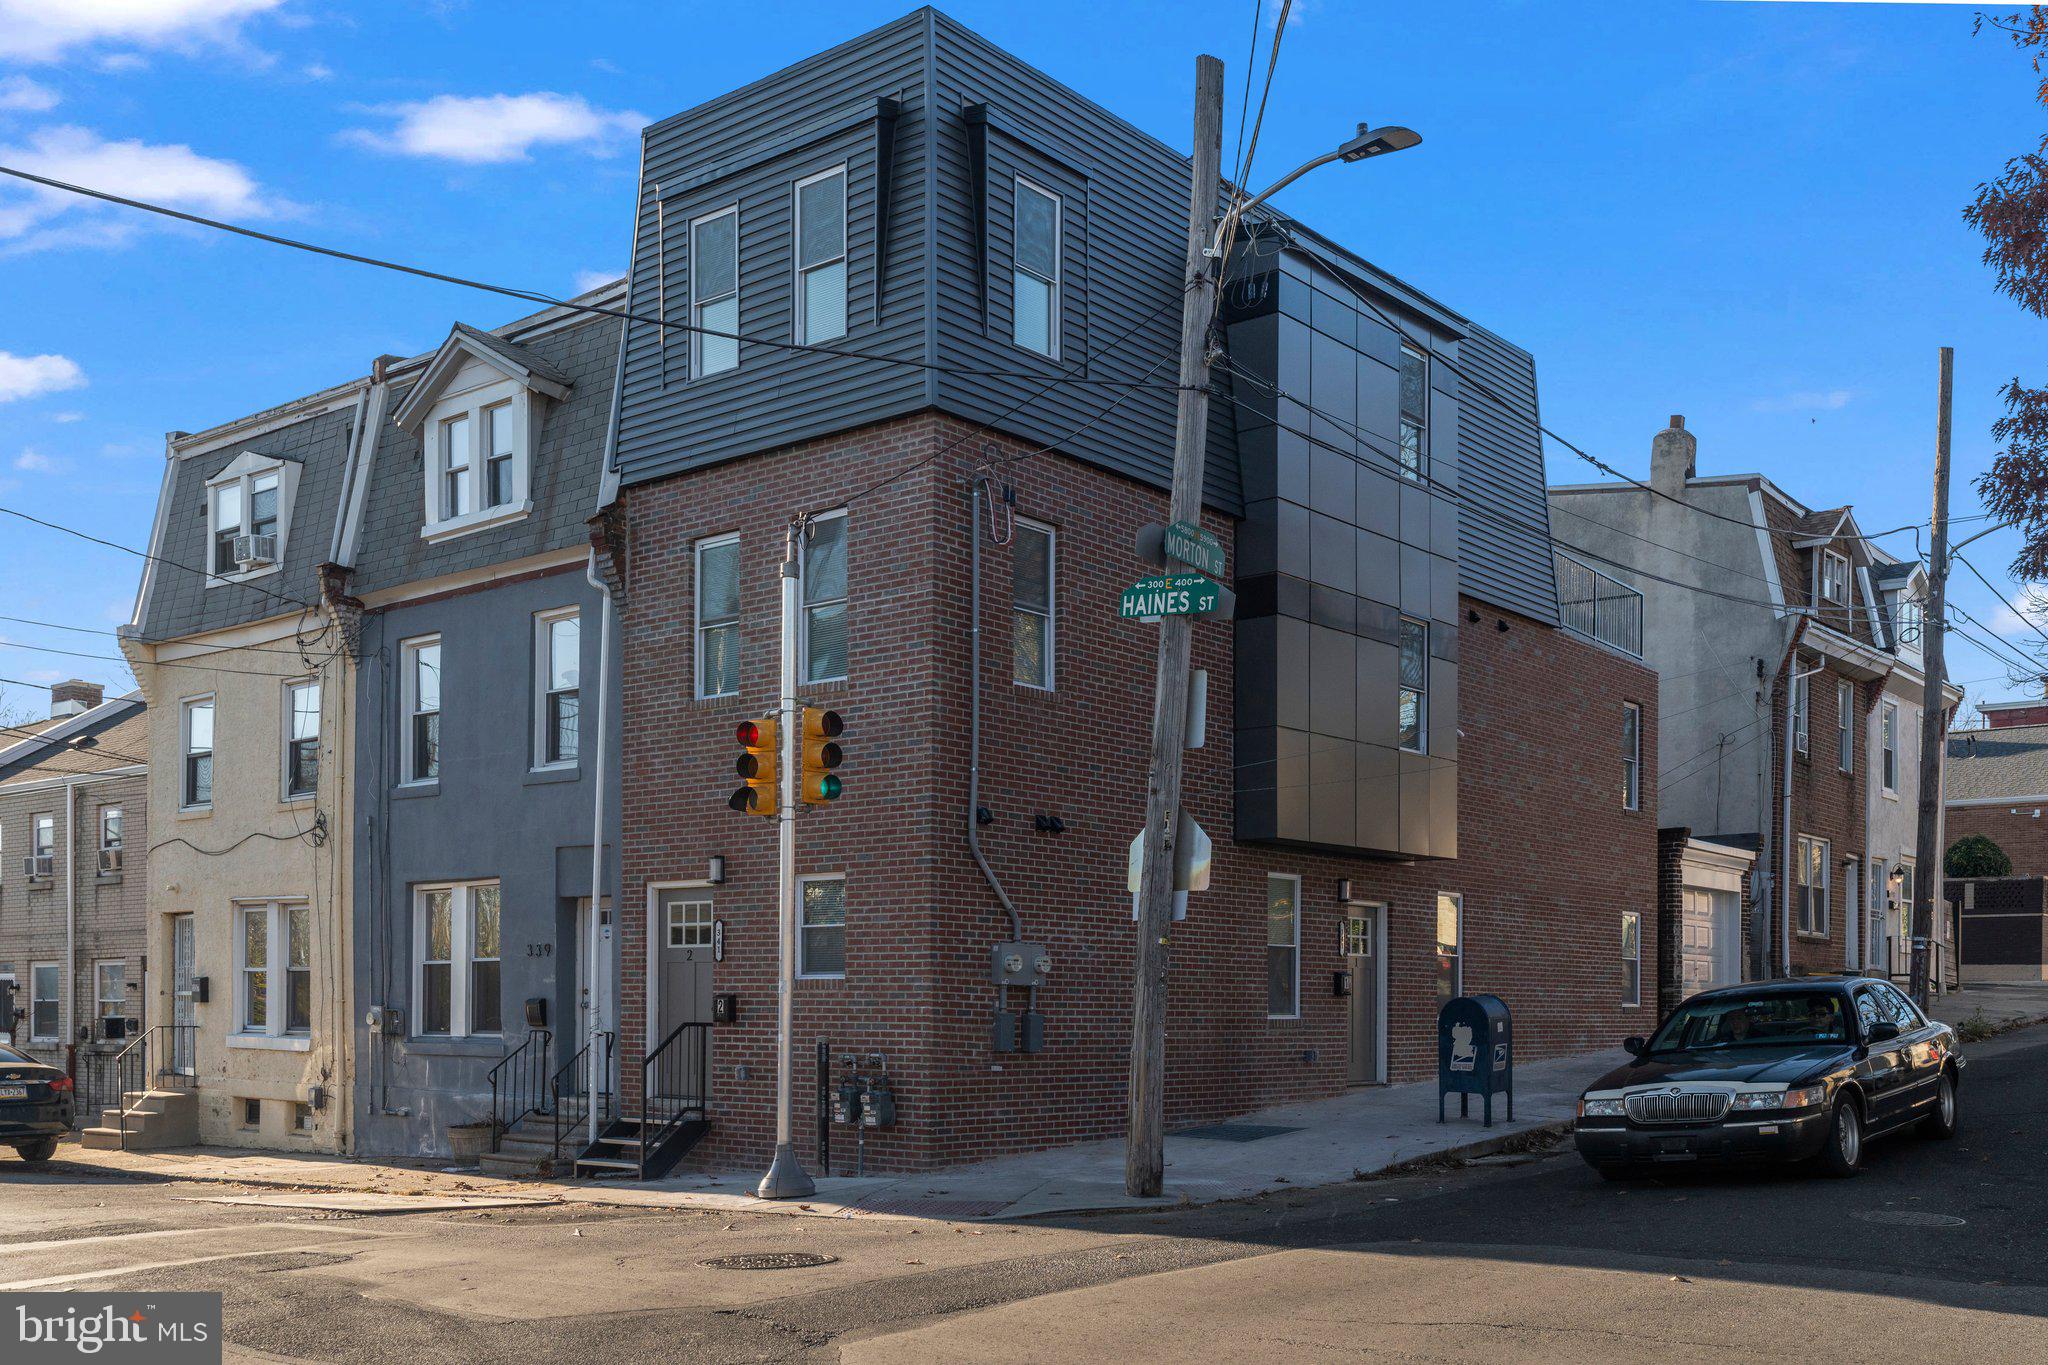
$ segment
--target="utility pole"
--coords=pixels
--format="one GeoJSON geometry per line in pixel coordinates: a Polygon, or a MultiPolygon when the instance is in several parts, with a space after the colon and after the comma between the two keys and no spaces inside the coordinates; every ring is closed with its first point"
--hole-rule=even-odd
{"type": "Polygon", "coordinates": [[[781,686],[778,704],[779,794],[777,815],[779,951],[777,985],[776,1104],[776,1146],[770,1169],[761,1179],[756,1193],[763,1199],[807,1198],[815,1193],[815,1183],[803,1168],[793,1148],[791,1101],[793,1074],[793,981],[796,927],[795,825],[798,802],[798,773],[802,752],[802,709],[797,693],[800,674],[798,656],[800,602],[799,543],[809,530],[809,519],[799,514],[786,533],[785,558],[781,565],[781,686]]]}
{"type": "Polygon", "coordinates": [[[1928,604],[1923,615],[1923,685],[1916,848],[1917,862],[1912,909],[1910,990],[1916,1002],[1925,1009],[1929,990],[1929,943],[1933,926],[1933,891],[1942,871],[1939,833],[1941,764],[1945,745],[1944,658],[1946,582],[1949,570],[1947,545],[1951,434],[1953,347],[1941,347],[1939,353],[1938,403],[1928,604]]]}
{"type": "MultiPolygon", "coordinates": [[[[1133,1197],[1156,1197],[1162,1190],[1166,980],[1188,702],[1192,617],[1168,614],[1160,619],[1143,864],[1139,893],[1128,1102],[1126,1190],[1133,1197]]],[[[1175,449],[1170,501],[1171,520],[1199,527],[1202,513],[1210,373],[1209,342],[1217,289],[1216,265],[1208,255],[1218,202],[1224,78],[1221,61],[1205,54],[1197,59],[1192,170],[1175,449]]]]}

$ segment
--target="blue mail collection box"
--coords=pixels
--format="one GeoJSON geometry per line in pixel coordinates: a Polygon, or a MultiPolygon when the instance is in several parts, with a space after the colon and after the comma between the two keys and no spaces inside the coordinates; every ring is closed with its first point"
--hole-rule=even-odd
{"type": "Polygon", "coordinates": [[[1440,1008],[1438,1024],[1439,1080],[1439,1122],[1444,1121],[1444,1096],[1459,1093],[1461,1117],[1469,1117],[1469,1096],[1476,1094],[1484,1097],[1483,1125],[1491,1127],[1493,1095],[1506,1095],[1508,1121],[1513,1119],[1512,1017],[1508,1008],[1498,996],[1477,994],[1449,999],[1440,1008]]]}

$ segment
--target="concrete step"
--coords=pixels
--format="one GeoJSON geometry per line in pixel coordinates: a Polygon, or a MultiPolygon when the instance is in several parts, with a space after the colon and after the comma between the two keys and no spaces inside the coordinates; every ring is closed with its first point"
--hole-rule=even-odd
{"type": "Polygon", "coordinates": [[[103,1126],[83,1129],[80,1134],[80,1143],[83,1148],[94,1150],[120,1150],[122,1146],[122,1134],[118,1128],[103,1126]]]}
{"type": "Polygon", "coordinates": [[[101,1125],[80,1135],[83,1145],[99,1150],[118,1149],[123,1145],[121,1129],[126,1126],[126,1149],[133,1150],[197,1145],[198,1138],[196,1096],[184,1091],[133,1092],[125,1109],[103,1111],[101,1125]]]}
{"type": "Polygon", "coordinates": [[[496,1153],[484,1152],[479,1159],[479,1169],[482,1174],[502,1178],[537,1178],[552,1175],[554,1168],[552,1147],[537,1153],[502,1151],[496,1153]]]}

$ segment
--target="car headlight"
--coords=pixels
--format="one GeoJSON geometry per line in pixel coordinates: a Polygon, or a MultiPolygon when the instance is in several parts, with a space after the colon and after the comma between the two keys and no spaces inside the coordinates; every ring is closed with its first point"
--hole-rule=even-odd
{"type": "Polygon", "coordinates": [[[1808,1087],[1778,1091],[1745,1091],[1736,1093],[1731,1107],[1733,1111],[1773,1111],[1806,1109],[1822,1105],[1826,1099],[1826,1085],[1815,1085],[1808,1087]]]}
{"type": "Polygon", "coordinates": [[[1606,1098],[1594,1099],[1582,1098],[1579,1104],[1578,1112],[1579,1118],[1621,1117],[1625,1115],[1625,1101],[1620,1098],[1606,1098]]]}

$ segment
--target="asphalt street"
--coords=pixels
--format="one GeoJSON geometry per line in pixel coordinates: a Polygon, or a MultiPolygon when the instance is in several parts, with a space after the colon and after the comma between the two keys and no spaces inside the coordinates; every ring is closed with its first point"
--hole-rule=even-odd
{"type": "Polygon", "coordinates": [[[94,1178],[59,1162],[40,1174],[0,1161],[0,1288],[212,1289],[224,1294],[230,1359],[466,1361],[865,1359],[885,1360],[1262,1359],[1725,1359],[1730,1350],[1842,1360],[2048,1359],[2048,1185],[2039,1178],[2048,1092],[2048,1026],[1972,1048],[1958,1140],[1945,1144],[1904,1137],[1873,1146],[1857,1179],[1679,1173],[1651,1184],[1610,1185],[1561,1149],[1200,1209],[1013,1225],[590,1208],[462,1208],[383,1215],[216,1201],[275,1195],[197,1182],[94,1178]],[[812,1269],[733,1270],[701,1262],[749,1252],[800,1252],[837,1258],[812,1269]]]}

